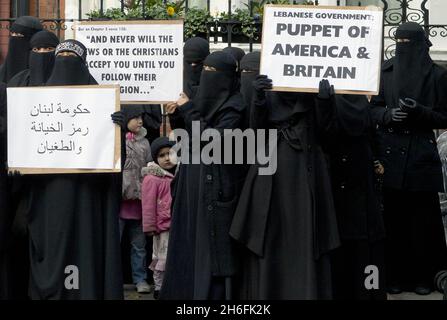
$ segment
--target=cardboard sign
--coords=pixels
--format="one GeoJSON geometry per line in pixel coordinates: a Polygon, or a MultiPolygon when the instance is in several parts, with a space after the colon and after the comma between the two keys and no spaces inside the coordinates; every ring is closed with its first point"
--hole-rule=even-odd
{"type": "Polygon", "coordinates": [[[362,7],[335,7],[313,6],[266,5],[264,9],[264,17],[261,62],[260,72],[269,76],[273,82],[273,90],[284,91],[318,92],[319,82],[323,79],[328,79],[338,93],[365,94],[377,95],[379,88],[381,59],[382,55],[383,13],[382,9],[374,6],[362,7]]]}
{"type": "Polygon", "coordinates": [[[74,86],[70,87],[39,87],[7,88],[8,118],[8,165],[9,171],[17,170],[24,174],[51,173],[115,172],[121,172],[120,152],[121,148],[120,128],[111,121],[111,114],[120,109],[118,86],[74,86]]]}
{"type": "Polygon", "coordinates": [[[90,72],[99,84],[120,84],[121,102],[126,103],[151,103],[156,104],[176,101],[183,89],[183,20],[163,20],[161,21],[118,21],[96,22],[81,22],[75,26],[75,38],[81,42],[88,48],[87,61],[90,72]]]}

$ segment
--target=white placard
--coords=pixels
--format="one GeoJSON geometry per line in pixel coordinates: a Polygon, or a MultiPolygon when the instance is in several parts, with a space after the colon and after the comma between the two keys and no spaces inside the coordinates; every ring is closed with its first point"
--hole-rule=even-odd
{"type": "Polygon", "coordinates": [[[377,94],[379,89],[381,60],[382,54],[383,12],[381,8],[373,6],[363,7],[333,7],[311,6],[265,5],[264,12],[263,35],[260,72],[272,78],[274,90],[314,92],[318,91],[319,81],[324,78],[328,79],[339,93],[346,92],[364,94],[377,94]]]}
{"type": "Polygon", "coordinates": [[[53,169],[59,173],[61,169],[116,170],[117,152],[116,126],[112,121],[110,115],[116,111],[119,100],[119,90],[117,86],[85,86],[81,87],[41,87],[7,88],[8,122],[8,167],[27,173],[25,169],[53,169]]]}
{"type": "Polygon", "coordinates": [[[88,48],[87,61],[90,72],[99,84],[119,84],[121,92],[121,101],[128,103],[146,102],[159,103],[177,100],[183,88],[182,82],[183,78],[183,20],[164,20],[162,21],[144,21],[84,22],[75,25],[75,38],[81,42],[88,48]]]}

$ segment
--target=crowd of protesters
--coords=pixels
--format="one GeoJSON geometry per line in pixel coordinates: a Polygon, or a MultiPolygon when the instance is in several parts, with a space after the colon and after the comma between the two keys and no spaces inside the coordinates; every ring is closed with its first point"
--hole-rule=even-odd
{"type": "Polygon", "coordinates": [[[403,23],[396,31],[396,55],[382,65],[380,91],[377,96],[335,94],[329,79],[321,79],[318,94],[272,91],[273,81],[260,73],[260,54],[231,47],[211,53],[208,40],[191,37],[184,45],[183,91],[178,100],[164,105],[172,129],[183,129],[192,135],[194,121],[200,121],[200,130],[213,129],[223,137],[226,129],[276,129],[278,133],[273,149],[277,157],[277,170],[270,175],[258,175],[261,164],[181,163],[173,148],[177,141],[159,135],[162,118],[160,105],[125,105],[110,118],[122,131],[122,172],[27,175],[7,169],[7,126],[15,126],[7,121],[6,87],[89,85],[98,84],[87,69],[87,48],[77,40],[61,41],[34,17],[23,16],[11,25],[8,54],[0,71],[0,299],[123,299],[122,241],[129,240],[132,282],[139,293],[153,293],[154,298],[167,300],[286,299],[385,300],[387,295],[409,290],[424,296],[434,290],[434,278],[439,271],[447,269],[447,250],[438,194],[444,191],[443,175],[434,130],[447,128],[447,71],[433,62],[429,54],[431,43],[417,23],[403,23]],[[74,290],[65,287],[67,265],[79,268],[79,287],[74,290]]]}

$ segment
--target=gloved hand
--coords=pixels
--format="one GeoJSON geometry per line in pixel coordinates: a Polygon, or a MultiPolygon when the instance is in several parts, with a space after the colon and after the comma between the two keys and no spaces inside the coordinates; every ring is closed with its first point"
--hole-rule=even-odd
{"type": "Polygon", "coordinates": [[[333,85],[331,85],[327,79],[322,79],[319,84],[319,91],[317,96],[320,100],[321,99],[327,100],[333,97],[335,93],[333,85]]]}
{"type": "Polygon", "coordinates": [[[402,99],[400,97],[399,102],[399,108],[404,112],[408,113],[412,113],[415,111],[416,111],[418,104],[415,100],[410,98],[406,98],[402,99]]]}
{"type": "Polygon", "coordinates": [[[387,109],[384,115],[384,123],[385,125],[389,125],[393,123],[398,123],[402,122],[407,119],[408,115],[408,113],[403,111],[398,108],[391,108],[387,109]]]}
{"type": "Polygon", "coordinates": [[[256,95],[259,100],[261,100],[265,98],[265,90],[268,90],[272,88],[272,80],[270,79],[265,75],[258,75],[255,81],[253,81],[253,87],[255,91],[256,95]]]}
{"type": "Polygon", "coordinates": [[[112,121],[116,124],[118,125],[123,129],[127,128],[126,127],[126,118],[123,112],[124,111],[118,111],[111,114],[112,121]]]}
{"type": "Polygon", "coordinates": [[[393,108],[392,110],[391,108],[391,117],[392,121],[397,122],[401,122],[405,120],[408,116],[408,113],[401,110],[397,108],[393,108]]]}

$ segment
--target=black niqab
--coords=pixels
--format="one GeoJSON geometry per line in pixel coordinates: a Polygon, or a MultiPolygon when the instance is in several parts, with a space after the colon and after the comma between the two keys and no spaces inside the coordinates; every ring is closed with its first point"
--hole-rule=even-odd
{"type": "Polygon", "coordinates": [[[31,16],[22,16],[18,18],[17,18],[13,24],[10,29],[11,32],[19,33],[23,35],[24,37],[29,39],[37,32],[44,29],[39,19],[35,17],[31,16]]]}
{"type": "Polygon", "coordinates": [[[10,29],[11,32],[20,33],[25,37],[10,36],[7,56],[4,63],[0,69],[0,82],[8,83],[16,74],[28,68],[28,64],[30,49],[30,38],[38,31],[42,30],[42,26],[40,22],[36,17],[24,16],[18,18],[13,24],[10,29]]]}
{"type": "Polygon", "coordinates": [[[393,66],[394,70],[393,75],[394,92],[396,101],[400,98],[412,98],[417,100],[422,94],[433,66],[433,62],[429,55],[429,49],[430,43],[427,38],[423,29],[419,24],[412,22],[401,24],[396,32],[396,39],[407,39],[411,41],[407,42],[397,42],[396,47],[396,54],[393,66]]]}
{"type": "Polygon", "coordinates": [[[87,66],[79,57],[67,56],[58,56],[55,60],[53,71],[50,77],[47,82],[47,85],[81,85],[98,84],[90,74],[87,66]]]}
{"type": "MultiPolygon", "coordinates": [[[[29,58],[29,70],[24,71],[25,74],[20,73],[11,79],[10,86],[21,86],[25,85],[30,86],[40,86],[45,84],[52,72],[55,60],[55,56],[54,51],[50,52],[40,53],[31,51],[29,58]]],[[[30,40],[31,48],[48,48],[52,47],[55,48],[59,44],[59,40],[56,35],[48,31],[44,30],[36,33],[30,40]]]]}
{"type": "Polygon", "coordinates": [[[66,40],[58,45],[56,49],[56,54],[63,52],[71,52],[76,54],[78,56],[56,56],[55,63],[52,74],[48,80],[47,85],[86,85],[97,84],[96,80],[90,75],[86,62],[86,48],[79,42],[75,40],[66,40]]]}
{"type": "Polygon", "coordinates": [[[30,57],[30,73],[29,86],[37,86],[44,85],[47,80],[52,72],[55,60],[54,53],[52,52],[43,53],[39,53],[31,52],[30,57]]]}
{"type": "Polygon", "coordinates": [[[195,105],[201,116],[208,124],[213,119],[214,115],[222,109],[230,98],[238,91],[238,81],[236,69],[237,68],[236,63],[232,56],[222,51],[211,53],[204,61],[204,65],[215,68],[217,71],[209,71],[203,70],[201,75],[200,84],[195,101],[195,105]]]}
{"type": "Polygon", "coordinates": [[[194,37],[186,41],[184,47],[184,66],[183,83],[184,91],[188,97],[192,98],[200,82],[200,77],[203,67],[203,62],[210,53],[209,48],[209,42],[202,38],[198,37],[194,37]],[[193,62],[196,66],[191,66],[193,62]]]}

